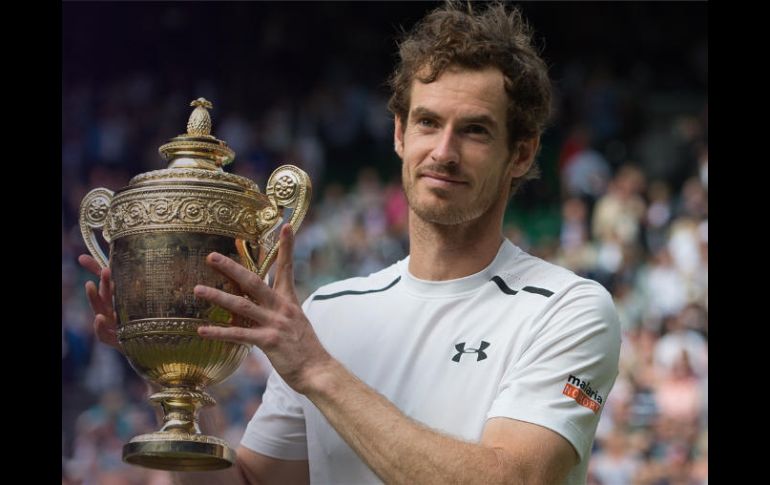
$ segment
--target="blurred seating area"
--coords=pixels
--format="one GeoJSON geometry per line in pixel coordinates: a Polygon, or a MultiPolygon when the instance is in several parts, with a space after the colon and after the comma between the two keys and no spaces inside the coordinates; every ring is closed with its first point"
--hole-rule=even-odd
{"type": "MultiPolygon", "coordinates": [[[[148,389],[119,353],[95,340],[84,282],[95,278],[77,265],[77,256],[85,252],[77,220],[80,199],[93,187],[120,188],[140,172],[165,168],[157,147],[184,131],[191,100],[202,96],[212,101],[213,134],[233,147],[237,159],[227,170],[251,178],[262,187],[273,168],[289,162],[308,170],[315,186],[312,207],[296,238],[295,273],[300,300],[330,281],[371,273],[408,255],[407,206],[400,184],[400,162],[392,149],[392,125],[384,82],[394,59],[396,24],[418,18],[426,10],[423,3],[373,4],[368,15],[360,4],[258,4],[221,6],[213,4],[144,4],[143,9],[123,4],[63,4],[62,175],[62,484],[170,484],[168,474],[122,464],[121,448],[132,436],[157,429],[155,411],[147,402],[148,389]],[[193,29],[205,19],[207,41],[185,53],[193,29]],[[346,25],[344,35],[310,23],[305,16],[346,25]],[[128,23],[138,38],[130,49],[121,35],[128,23]],[[309,46],[308,39],[321,39],[327,47],[309,46]]],[[[551,125],[542,140],[541,175],[510,202],[504,234],[525,250],[600,282],[612,293],[621,317],[623,339],[619,376],[601,417],[589,470],[589,485],[703,485],[708,483],[708,58],[704,5],[616,4],[602,22],[589,11],[605,4],[567,5],[568,15],[548,21],[557,5],[525,4],[524,11],[543,38],[556,89],[551,125]],[[661,23],[656,33],[627,31],[629,39],[613,40],[630,14],[636,22],[661,23]],[[684,33],[674,19],[681,17],[696,26],[684,33]],[[571,36],[585,40],[582,52],[568,42],[571,36]],[[584,34],[601,28],[604,36],[584,34]]],[[[256,348],[232,378],[210,390],[219,403],[211,412],[234,447],[259,403],[271,365],[256,348]]]]}

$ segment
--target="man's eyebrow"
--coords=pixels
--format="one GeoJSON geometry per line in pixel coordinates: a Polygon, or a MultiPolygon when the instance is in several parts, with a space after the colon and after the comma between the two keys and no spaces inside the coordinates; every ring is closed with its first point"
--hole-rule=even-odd
{"type": "Polygon", "coordinates": [[[438,114],[424,107],[420,106],[416,106],[410,113],[414,116],[423,116],[433,118],[441,118],[438,114]]]}
{"type": "MultiPolygon", "coordinates": [[[[465,117],[459,119],[460,123],[465,124],[478,124],[490,126],[493,130],[498,127],[498,123],[490,116],[485,114],[480,114],[478,115],[472,115],[465,117]]],[[[438,114],[431,110],[422,106],[416,106],[411,112],[411,116],[416,117],[425,117],[437,119],[441,118],[438,114]]]]}
{"type": "Polygon", "coordinates": [[[494,129],[498,126],[497,122],[490,116],[486,115],[474,115],[466,117],[460,119],[460,122],[464,124],[479,124],[489,126],[494,129]]]}

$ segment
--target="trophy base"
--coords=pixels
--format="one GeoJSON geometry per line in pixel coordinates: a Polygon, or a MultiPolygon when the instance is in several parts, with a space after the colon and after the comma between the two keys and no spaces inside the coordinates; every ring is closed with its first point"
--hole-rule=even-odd
{"type": "Polygon", "coordinates": [[[128,463],[148,468],[172,471],[208,471],[224,469],[230,467],[235,461],[236,453],[225,441],[215,437],[197,434],[166,432],[156,432],[135,437],[123,447],[123,460],[128,463]]]}

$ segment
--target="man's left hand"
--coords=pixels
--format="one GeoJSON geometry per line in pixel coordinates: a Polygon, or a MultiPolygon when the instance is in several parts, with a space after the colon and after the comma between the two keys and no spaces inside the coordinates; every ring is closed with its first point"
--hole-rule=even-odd
{"type": "Polygon", "coordinates": [[[222,254],[210,253],[206,260],[207,264],[239,285],[245,296],[235,295],[208,286],[198,285],[194,288],[194,295],[215,304],[252,323],[251,327],[240,327],[200,326],[198,332],[201,337],[255,345],[264,351],[279,374],[296,391],[304,394],[310,385],[310,380],[328,366],[334,364],[334,360],[322,346],[301,307],[296,294],[293,271],[293,256],[294,236],[291,226],[287,224],[281,228],[274,284],[272,289],[255,273],[222,254]]]}

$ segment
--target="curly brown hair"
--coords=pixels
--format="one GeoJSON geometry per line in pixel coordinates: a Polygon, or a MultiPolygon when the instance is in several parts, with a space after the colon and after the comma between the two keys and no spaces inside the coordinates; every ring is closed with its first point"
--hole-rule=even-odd
{"type": "MultiPolygon", "coordinates": [[[[551,86],[547,66],[532,42],[533,31],[523,18],[518,8],[508,10],[503,3],[494,2],[481,12],[474,12],[469,1],[466,6],[456,1],[449,0],[443,6],[432,11],[399,41],[400,60],[389,80],[392,93],[388,106],[389,110],[403,121],[407,121],[410,104],[410,91],[414,78],[424,83],[432,83],[450,66],[472,69],[496,67],[503,73],[508,100],[506,125],[510,150],[514,148],[517,142],[539,136],[544,130],[550,114],[551,86]]],[[[513,181],[513,193],[524,180],[537,178],[540,170],[534,162],[526,175],[513,181]]]]}

